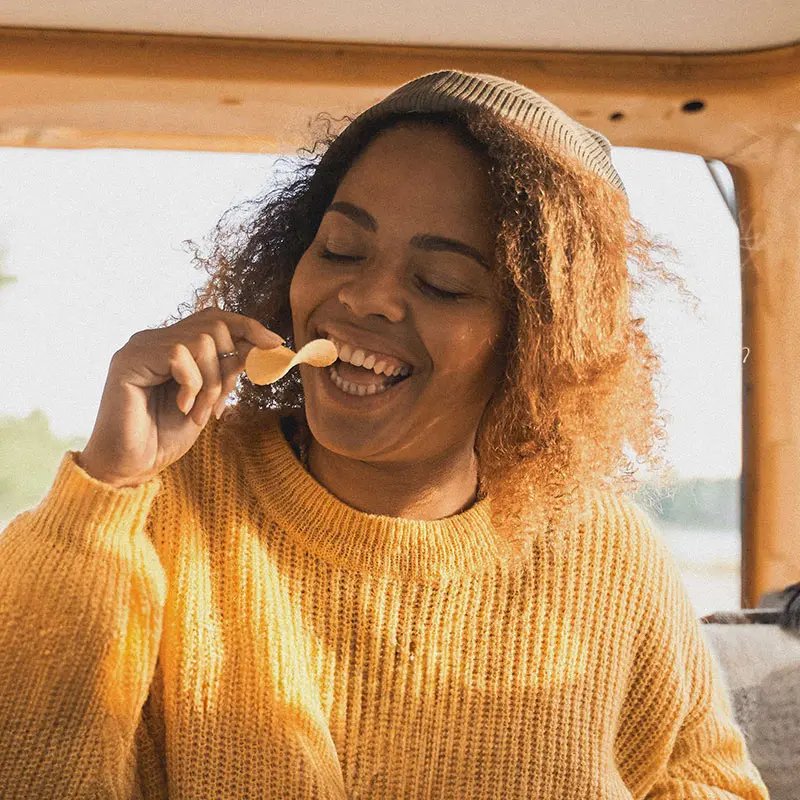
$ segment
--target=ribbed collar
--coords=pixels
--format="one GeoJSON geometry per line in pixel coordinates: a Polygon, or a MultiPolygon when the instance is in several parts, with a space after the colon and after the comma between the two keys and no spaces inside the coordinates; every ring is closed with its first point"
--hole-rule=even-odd
{"type": "Polygon", "coordinates": [[[392,575],[423,581],[458,577],[486,570],[512,558],[509,547],[497,533],[491,521],[489,497],[480,499],[465,511],[449,517],[431,521],[372,514],[352,508],[333,495],[303,468],[285,437],[276,414],[267,414],[256,446],[246,448],[250,457],[244,459],[249,480],[264,511],[304,548],[327,562],[355,571],[392,575]]]}

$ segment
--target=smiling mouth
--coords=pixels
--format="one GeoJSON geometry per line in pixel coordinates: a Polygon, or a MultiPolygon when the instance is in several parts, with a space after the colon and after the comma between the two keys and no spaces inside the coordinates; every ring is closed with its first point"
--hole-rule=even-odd
{"type": "Polygon", "coordinates": [[[374,372],[338,360],[326,369],[329,379],[340,392],[355,396],[370,396],[383,393],[400,383],[408,379],[409,375],[380,379],[374,372]],[[362,373],[364,378],[372,378],[367,382],[351,380],[341,374],[347,369],[346,375],[353,375],[353,370],[357,370],[362,373]]]}
{"type": "Polygon", "coordinates": [[[326,339],[334,343],[337,349],[341,350],[345,347],[349,348],[352,353],[362,350],[364,354],[364,361],[367,361],[371,355],[375,363],[382,362],[402,367],[405,371],[414,371],[414,366],[403,359],[395,355],[384,354],[377,351],[371,351],[360,344],[355,344],[345,341],[330,333],[323,328],[316,327],[313,331],[312,338],[326,339]]]}

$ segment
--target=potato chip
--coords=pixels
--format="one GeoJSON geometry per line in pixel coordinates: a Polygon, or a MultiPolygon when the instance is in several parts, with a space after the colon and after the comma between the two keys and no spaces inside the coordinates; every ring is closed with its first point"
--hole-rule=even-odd
{"type": "Polygon", "coordinates": [[[284,346],[268,349],[254,347],[249,351],[245,364],[245,370],[249,379],[253,384],[262,385],[273,383],[281,378],[296,364],[304,363],[317,367],[326,367],[333,363],[338,358],[338,353],[334,344],[328,339],[316,339],[307,343],[297,353],[284,346]]]}

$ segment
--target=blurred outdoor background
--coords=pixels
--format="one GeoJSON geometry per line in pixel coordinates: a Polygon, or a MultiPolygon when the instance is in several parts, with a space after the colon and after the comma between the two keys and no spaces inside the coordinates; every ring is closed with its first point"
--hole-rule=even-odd
{"type": "MultiPolygon", "coordinates": [[[[0,461],[0,530],[20,511],[35,505],[48,489],[64,452],[81,449],[92,429],[110,359],[135,331],[160,325],[188,301],[207,276],[191,264],[190,239],[207,253],[208,235],[226,209],[268,191],[276,169],[285,170],[291,162],[275,155],[129,150],[73,150],[0,148],[0,461]]],[[[614,147],[613,160],[627,187],[634,216],[677,248],[681,260],[669,262],[703,303],[697,315],[669,287],[638,308],[664,360],[660,404],[671,414],[668,455],[678,480],[676,493],[652,507],[642,502],[676,558],[697,614],[740,607],[741,366],[747,350],[742,341],[739,234],[731,208],[732,184],[724,166],[715,161],[713,174],[699,155],[614,147]]]]}

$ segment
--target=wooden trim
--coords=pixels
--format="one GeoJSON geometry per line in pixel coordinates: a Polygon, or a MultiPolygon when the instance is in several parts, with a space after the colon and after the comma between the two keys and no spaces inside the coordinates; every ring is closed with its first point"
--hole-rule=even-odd
{"type": "Polygon", "coordinates": [[[536,88],[580,121],[607,134],[615,144],[696,152],[724,161],[751,142],[796,119],[797,76],[800,71],[800,45],[771,50],[719,55],[661,55],[543,52],[423,48],[0,28],[0,146],[129,147],[285,152],[308,142],[308,125],[320,110],[335,116],[355,113],[418,74],[446,67],[498,73],[536,88]],[[706,104],[699,114],[681,111],[685,103],[698,100],[706,104]]]}
{"type": "Polygon", "coordinates": [[[743,366],[743,557],[742,592],[746,607],[756,606],[762,594],[778,590],[800,580],[800,368],[800,169],[800,128],[789,126],[767,138],[756,140],[737,154],[738,164],[731,168],[740,211],[740,232],[742,263],[743,345],[751,350],[743,366]]]}
{"type": "Polygon", "coordinates": [[[800,101],[800,45],[734,54],[674,54],[534,52],[511,50],[406,47],[0,28],[0,146],[110,147],[257,152],[292,152],[313,142],[310,127],[321,110],[335,119],[361,110],[413,76],[445,67],[499,74],[533,87],[580,121],[606,134],[615,145],[682,151],[723,160],[731,168],[739,200],[744,304],[743,343],[750,350],[744,364],[743,605],[752,608],[763,594],[800,580],[800,365],[800,101]],[[705,104],[694,114],[683,108],[691,100],[705,104]]]}

